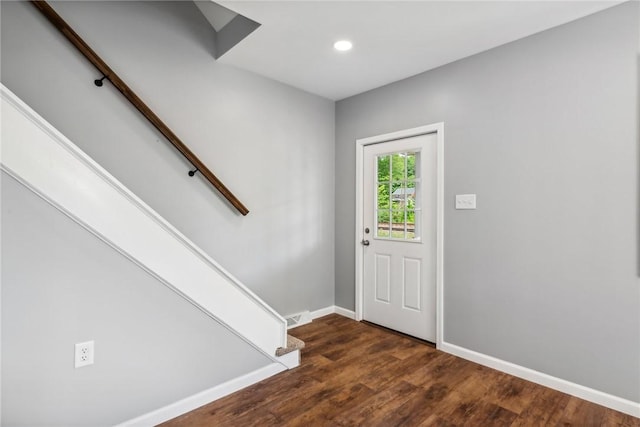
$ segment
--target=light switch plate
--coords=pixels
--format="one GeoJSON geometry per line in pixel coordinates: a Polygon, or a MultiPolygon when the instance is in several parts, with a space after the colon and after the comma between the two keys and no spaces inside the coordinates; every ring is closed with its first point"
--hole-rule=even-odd
{"type": "Polygon", "coordinates": [[[462,194],[456,195],[455,202],[455,209],[476,209],[476,194],[462,194]]]}

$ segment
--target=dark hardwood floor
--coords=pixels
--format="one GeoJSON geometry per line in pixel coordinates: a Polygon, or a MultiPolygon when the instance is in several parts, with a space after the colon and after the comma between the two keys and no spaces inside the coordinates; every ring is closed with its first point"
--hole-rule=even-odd
{"type": "Polygon", "coordinates": [[[273,377],[165,423],[163,426],[391,426],[581,426],[609,426],[640,427],[640,419],[629,416],[497,371],[436,350],[428,344],[369,324],[356,322],[337,315],[330,315],[293,330],[292,334],[306,342],[301,366],[273,377]]]}

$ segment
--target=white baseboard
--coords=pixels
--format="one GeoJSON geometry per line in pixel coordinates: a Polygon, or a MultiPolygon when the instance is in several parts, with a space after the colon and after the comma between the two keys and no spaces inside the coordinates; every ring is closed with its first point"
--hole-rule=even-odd
{"type": "Polygon", "coordinates": [[[116,427],[131,427],[154,426],[184,414],[211,402],[221,398],[272,376],[285,370],[285,367],[279,363],[272,363],[272,364],[226,382],[183,399],[171,404],[117,425],[116,427]]]}
{"type": "Polygon", "coordinates": [[[338,306],[335,306],[335,313],[348,318],[355,320],[355,312],[338,306]]]}
{"type": "Polygon", "coordinates": [[[635,402],[628,400],[568,381],[518,365],[490,356],[449,343],[444,342],[438,348],[440,350],[477,363],[506,373],[568,394],[606,407],[636,417],[640,418],[640,403],[635,402]]]}
{"type": "Polygon", "coordinates": [[[355,312],[335,305],[316,310],[311,312],[311,319],[315,319],[331,314],[338,314],[351,319],[355,319],[355,312]]]}
{"type": "Polygon", "coordinates": [[[300,350],[296,350],[279,357],[278,356],[278,361],[284,365],[285,365],[287,369],[292,369],[298,367],[300,364],[300,350]]]}
{"type": "Polygon", "coordinates": [[[287,328],[288,330],[297,328],[298,327],[312,322],[312,318],[310,313],[307,309],[306,311],[298,313],[283,316],[287,322],[287,328]]]}
{"type": "Polygon", "coordinates": [[[312,320],[331,314],[335,313],[335,306],[331,306],[313,311],[312,310],[310,314],[312,320]]]}

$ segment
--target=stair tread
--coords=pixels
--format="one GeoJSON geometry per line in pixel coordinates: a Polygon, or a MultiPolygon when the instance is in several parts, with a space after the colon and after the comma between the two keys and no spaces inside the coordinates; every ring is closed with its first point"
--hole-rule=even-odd
{"type": "Polygon", "coordinates": [[[287,347],[285,348],[280,347],[276,351],[276,356],[279,357],[296,350],[300,350],[305,347],[305,343],[301,340],[290,335],[287,335],[287,347]]]}

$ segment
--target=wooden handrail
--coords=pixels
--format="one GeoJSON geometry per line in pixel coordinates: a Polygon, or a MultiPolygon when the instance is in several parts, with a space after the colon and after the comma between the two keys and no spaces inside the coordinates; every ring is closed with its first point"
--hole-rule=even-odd
{"type": "Polygon", "coordinates": [[[53,9],[46,1],[31,0],[32,4],[68,39],[113,85],[150,123],[168,139],[171,144],[229,201],[242,215],[247,215],[249,211],[235,196],[171,130],[124,82],[53,9]]]}

